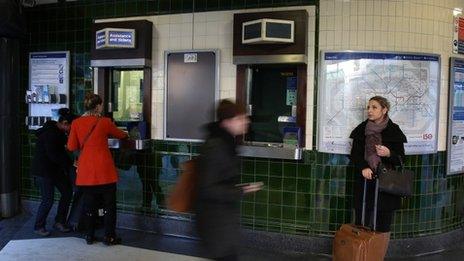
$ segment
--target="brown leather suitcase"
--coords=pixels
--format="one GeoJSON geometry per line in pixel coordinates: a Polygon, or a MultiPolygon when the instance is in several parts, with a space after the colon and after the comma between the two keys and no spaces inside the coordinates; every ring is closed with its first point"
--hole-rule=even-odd
{"type": "MultiPolygon", "coordinates": [[[[390,233],[375,232],[376,220],[376,214],[374,214],[374,228],[372,229],[368,227],[361,226],[357,226],[353,224],[343,224],[337,232],[336,232],[333,243],[333,261],[383,261],[388,248],[390,233]]],[[[365,180],[363,199],[362,222],[364,224],[365,209],[366,201],[366,182],[365,180]]],[[[377,213],[378,185],[378,178],[376,184],[374,206],[374,213],[377,213]]]]}
{"type": "Polygon", "coordinates": [[[382,233],[373,231],[369,228],[357,226],[350,224],[343,224],[340,229],[336,232],[333,244],[333,261],[381,261],[384,259],[388,246],[390,235],[390,233],[382,233]]]}

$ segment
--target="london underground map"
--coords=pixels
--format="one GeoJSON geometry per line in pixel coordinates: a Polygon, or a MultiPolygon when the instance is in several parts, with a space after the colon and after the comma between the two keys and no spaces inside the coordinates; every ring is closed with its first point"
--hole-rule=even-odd
{"type": "Polygon", "coordinates": [[[440,57],[436,55],[403,53],[343,52],[322,52],[321,57],[321,66],[319,75],[318,118],[318,151],[339,154],[349,154],[351,146],[350,132],[367,117],[366,109],[369,98],[378,95],[386,97],[391,102],[390,118],[399,125],[409,141],[405,145],[406,154],[423,154],[437,152],[437,136],[440,69],[440,57]]]}

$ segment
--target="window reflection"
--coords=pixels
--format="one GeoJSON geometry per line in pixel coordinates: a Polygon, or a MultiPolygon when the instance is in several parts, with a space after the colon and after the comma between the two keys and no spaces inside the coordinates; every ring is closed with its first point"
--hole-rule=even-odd
{"type": "Polygon", "coordinates": [[[113,70],[112,82],[114,98],[113,111],[113,117],[115,121],[143,121],[143,116],[142,112],[143,104],[143,70],[113,70]]]}

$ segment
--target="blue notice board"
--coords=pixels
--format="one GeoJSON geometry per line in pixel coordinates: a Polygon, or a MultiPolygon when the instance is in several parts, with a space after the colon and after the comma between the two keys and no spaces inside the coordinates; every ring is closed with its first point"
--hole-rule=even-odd
{"type": "Polygon", "coordinates": [[[450,75],[449,98],[448,134],[447,139],[447,175],[459,174],[464,173],[464,59],[461,59],[452,57],[450,60],[450,75]]]}
{"type": "Polygon", "coordinates": [[[96,49],[99,49],[105,47],[107,39],[106,35],[106,31],[98,31],[96,34],[96,49]]]}

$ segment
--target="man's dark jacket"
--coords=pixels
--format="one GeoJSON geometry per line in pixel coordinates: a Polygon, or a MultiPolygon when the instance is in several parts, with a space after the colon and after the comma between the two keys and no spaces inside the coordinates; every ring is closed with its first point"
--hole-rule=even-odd
{"type": "MultiPolygon", "coordinates": [[[[350,136],[353,140],[353,143],[350,158],[355,167],[354,205],[355,209],[362,210],[362,204],[364,184],[364,179],[362,175],[362,170],[370,167],[364,157],[365,145],[365,132],[367,120],[356,127],[352,132],[350,136]]],[[[383,145],[390,149],[390,157],[381,157],[382,163],[386,166],[390,168],[396,167],[400,165],[400,158],[404,160],[404,145],[407,141],[405,136],[398,125],[389,120],[385,129],[381,132],[382,144],[383,145]]],[[[380,192],[378,202],[378,211],[392,211],[401,207],[401,198],[398,196],[380,192]]],[[[366,202],[368,211],[373,209],[375,182],[374,180],[368,180],[367,187],[366,202]]]]}
{"type": "Polygon", "coordinates": [[[62,175],[65,171],[69,170],[72,165],[72,161],[69,156],[65,148],[67,142],[67,138],[64,132],[59,129],[56,121],[47,121],[42,128],[38,129],[35,133],[37,137],[36,146],[31,168],[31,174],[35,176],[52,178],[58,175],[62,175]]]}
{"type": "Polygon", "coordinates": [[[240,240],[239,209],[239,201],[242,194],[241,189],[235,186],[239,181],[239,161],[236,151],[236,146],[234,137],[216,123],[208,125],[210,134],[202,148],[200,157],[198,159],[198,192],[196,204],[196,216],[198,232],[208,252],[213,258],[222,257],[235,254],[240,240]]]}

